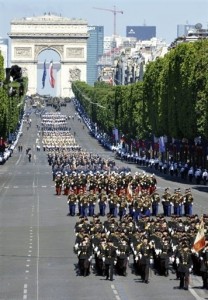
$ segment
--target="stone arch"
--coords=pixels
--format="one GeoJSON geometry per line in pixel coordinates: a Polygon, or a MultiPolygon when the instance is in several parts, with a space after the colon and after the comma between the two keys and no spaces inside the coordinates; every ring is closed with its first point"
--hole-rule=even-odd
{"type": "Polygon", "coordinates": [[[77,78],[79,77],[81,81],[86,81],[87,48],[88,30],[88,25],[85,20],[64,18],[64,17],[53,15],[49,13],[38,17],[30,17],[11,21],[11,31],[9,34],[11,41],[11,64],[17,64],[25,70],[28,77],[28,94],[35,94],[37,91],[37,69],[38,57],[40,53],[46,50],[54,50],[60,57],[61,70],[60,73],[60,85],[59,89],[61,97],[68,97],[72,96],[71,83],[74,80],[70,78],[69,70],[72,70],[72,77],[77,78]]]}
{"type": "Polygon", "coordinates": [[[44,51],[48,50],[52,50],[56,52],[57,52],[60,57],[61,62],[64,58],[64,49],[63,45],[45,46],[47,45],[36,45],[35,50],[34,59],[37,60],[38,60],[38,56],[44,51]]]}

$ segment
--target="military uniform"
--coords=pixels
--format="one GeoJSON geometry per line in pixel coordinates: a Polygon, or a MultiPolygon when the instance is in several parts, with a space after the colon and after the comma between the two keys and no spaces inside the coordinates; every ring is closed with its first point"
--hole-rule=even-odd
{"type": "Polygon", "coordinates": [[[72,192],[72,193],[68,195],[68,202],[67,202],[69,206],[69,215],[71,216],[75,216],[76,211],[77,195],[72,192]]]}
{"type": "Polygon", "coordinates": [[[193,196],[190,189],[186,189],[185,191],[184,200],[184,214],[187,215],[192,215],[193,213],[193,200],[194,202],[193,196]]]}
{"type": "Polygon", "coordinates": [[[171,200],[171,193],[170,195],[169,190],[167,187],[165,190],[165,193],[163,194],[161,199],[162,199],[163,210],[164,212],[164,216],[171,216],[171,209],[172,205],[171,200]]]}
{"type": "Polygon", "coordinates": [[[98,198],[98,200],[99,212],[100,216],[105,216],[106,212],[106,207],[108,199],[107,197],[107,193],[104,191],[102,192],[101,192],[98,198]]]}
{"type": "Polygon", "coordinates": [[[116,249],[112,242],[113,241],[109,241],[104,251],[104,255],[105,271],[106,280],[110,278],[111,281],[113,281],[114,266],[116,262],[116,249]]]}
{"type": "Polygon", "coordinates": [[[202,278],[203,283],[203,287],[204,289],[208,289],[208,242],[207,244],[203,250],[201,251],[200,258],[200,270],[202,278]]]}
{"type": "Polygon", "coordinates": [[[171,197],[173,204],[173,212],[175,216],[180,216],[180,217],[182,216],[183,200],[183,196],[180,192],[180,189],[176,189],[178,190],[175,190],[175,192],[171,197]]]}
{"type": "Polygon", "coordinates": [[[153,260],[153,250],[150,246],[146,237],[144,237],[142,244],[139,251],[141,258],[140,256],[141,274],[141,278],[143,282],[148,283],[149,283],[149,270],[151,261],[149,260],[153,260]]]}
{"type": "Polygon", "coordinates": [[[130,253],[130,247],[128,245],[126,240],[124,239],[122,239],[118,246],[118,249],[116,251],[117,255],[117,259],[116,268],[118,274],[124,276],[128,275],[127,274],[126,269],[127,271],[127,264],[129,259],[130,253]]]}
{"type": "Polygon", "coordinates": [[[160,199],[159,193],[155,192],[151,195],[152,209],[152,216],[157,216],[158,214],[160,199]]]}
{"type": "Polygon", "coordinates": [[[89,275],[90,271],[90,262],[92,258],[92,251],[91,246],[84,241],[83,241],[79,247],[78,250],[78,262],[80,275],[85,277],[85,276],[89,275]]]}
{"type": "Polygon", "coordinates": [[[97,200],[97,198],[94,194],[92,190],[88,196],[89,212],[89,216],[93,216],[95,213],[95,207],[97,200]]]}
{"type": "Polygon", "coordinates": [[[179,288],[182,289],[188,290],[189,282],[189,278],[193,263],[192,261],[192,257],[191,252],[188,245],[184,244],[186,245],[183,245],[183,249],[180,251],[179,252],[178,257],[175,259],[177,260],[176,262],[178,265],[178,273],[180,281],[180,285],[179,288]]]}
{"type": "Polygon", "coordinates": [[[61,174],[57,174],[55,179],[55,183],[56,195],[61,195],[62,187],[62,178],[61,174]]]}
{"type": "Polygon", "coordinates": [[[118,203],[118,213],[120,220],[120,222],[125,215],[126,215],[127,207],[127,198],[123,195],[122,194],[119,198],[118,203]]]}

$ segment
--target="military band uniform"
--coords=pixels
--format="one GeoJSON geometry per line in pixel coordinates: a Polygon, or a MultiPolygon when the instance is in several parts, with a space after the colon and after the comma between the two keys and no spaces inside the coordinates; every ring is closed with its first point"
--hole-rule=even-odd
{"type": "Polygon", "coordinates": [[[75,216],[76,212],[76,211],[77,195],[73,193],[72,193],[68,195],[68,199],[69,211],[69,215],[71,216],[75,216]]]}
{"type": "Polygon", "coordinates": [[[167,188],[166,187],[165,192],[162,196],[162,202],[164,214],[164,216],[171,216],[171,207],[172,209],[171,194],[169,193],[169,189],[167,188]]]}
{"type": "Polygon", "coordinates": [[[193,196],[190,189],[186,189],[185,191],[184,200],[184,214],[187,215],[192,215],[193,213],[193,200],[194,202],[193,196]]]}

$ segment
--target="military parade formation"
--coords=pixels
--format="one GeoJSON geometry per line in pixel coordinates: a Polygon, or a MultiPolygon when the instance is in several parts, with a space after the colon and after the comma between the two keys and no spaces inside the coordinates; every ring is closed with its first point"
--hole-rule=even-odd
{"type": "Polygon", "coordinates": [[[69,217],[76,217],[74,252],[78,257],[77,274],[85,277],[89,276],[92,272],[99,276],[104,276],[106,280],[114,280],[114,275],[127,276],[128,272],[132,272],[140,277],[142,282],[149,284],[151,271],[156,276],[169,276],[170,272],[174,273],[179,281],[179,288],[188,290],[190,282],[190,273],[202,277],[203,289],[208,289],[208,239],[206,235],[208,231],[208,217],[205,213],[201,216],[194,214],[193,209],[194,198],[190,189],[181,190],[177,187],[173,192],[168,187],[160,194],[157,188],[157,180],[154,174],[149,175],[145,172],[137,172],[133,174],[129,168],[120,168],[110,159],[105,159],[96,154],[89,153],[76,143],[75,137],[76,133],[71,133],[66,121],[67,117],[60,113],[47,113],[42,116],[41,130],[43,151],[46,151],[48,162],[52,170],[52,179],[55,185],[55,194],[59,196],[63,195],[66,199],[69,217]],[[199,250],[195,248],[195,239],[203,223],[206,242],[199,250]]]}

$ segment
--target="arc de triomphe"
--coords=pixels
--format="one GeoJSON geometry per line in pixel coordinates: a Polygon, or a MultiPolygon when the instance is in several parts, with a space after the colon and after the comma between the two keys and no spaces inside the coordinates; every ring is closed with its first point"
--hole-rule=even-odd
{"type": "Polygon", "coordinates": [[[38,56],[42,51],[50,49],[56,51],[60,56],[61,69],[60,70],[60,77],[58,82],[59,86],[58,89],[61,97],[68,97],[72,96],[71,85],[72,81],[77,80],[86,81],[87,49],[88,25],[86,21],[81,19],[71,19],[55,15],[49,14],[37,17],[29,17],[11,21],[11,32],[8,34],[11,39],[11,65],[17,64],[23,69],[23,75],[28,77],[28,94],[35,94],[37,91],[37,70],[38,56]]]}

